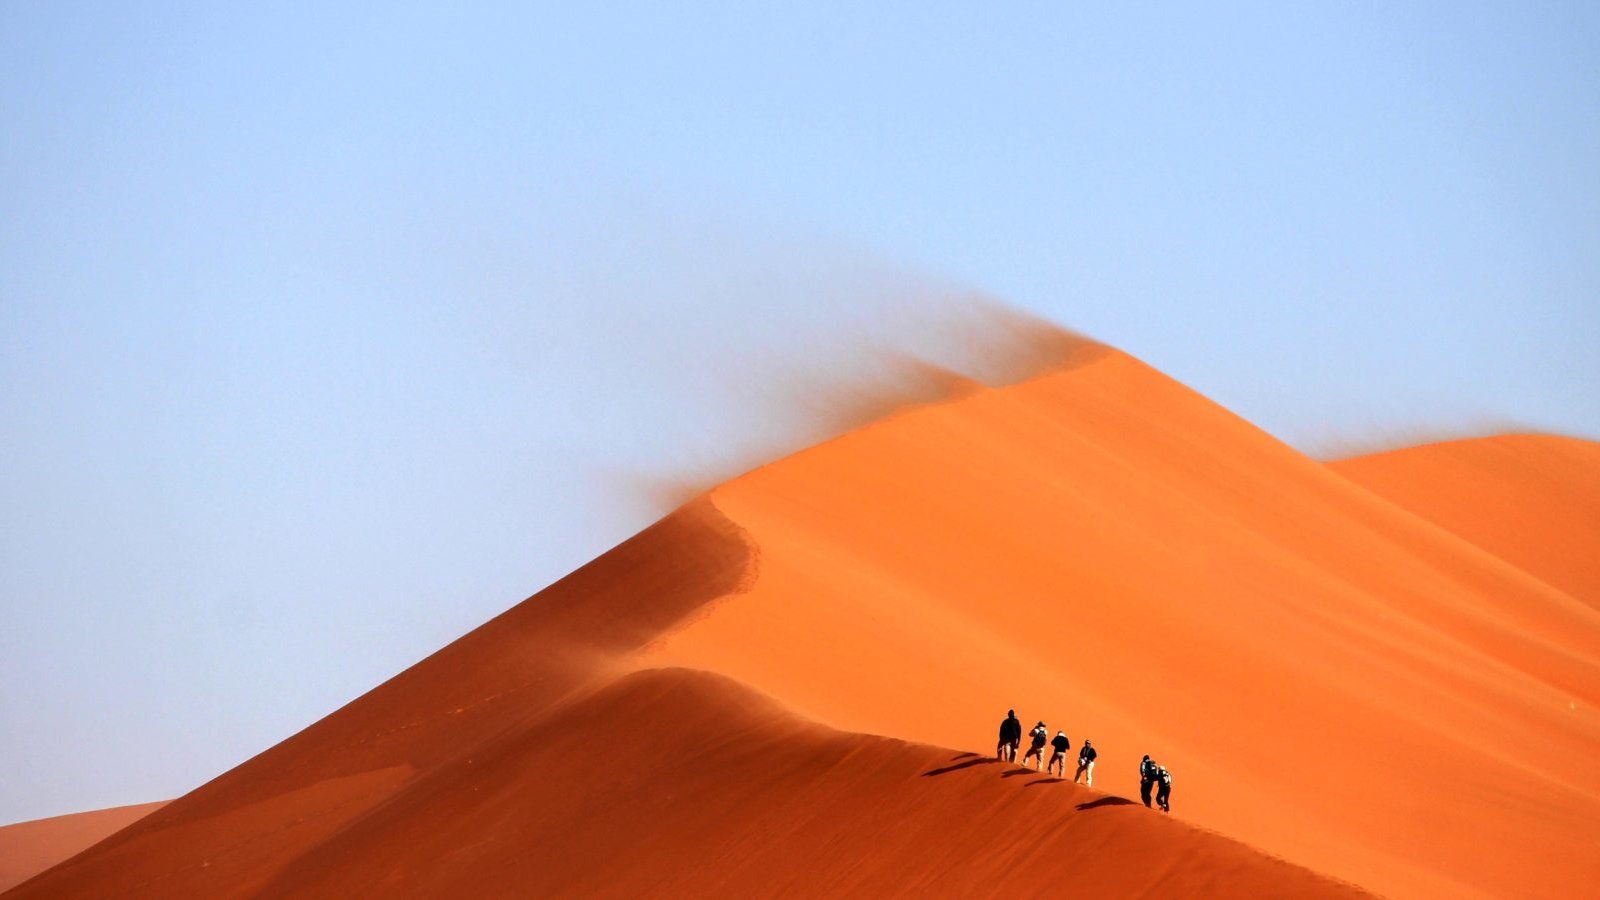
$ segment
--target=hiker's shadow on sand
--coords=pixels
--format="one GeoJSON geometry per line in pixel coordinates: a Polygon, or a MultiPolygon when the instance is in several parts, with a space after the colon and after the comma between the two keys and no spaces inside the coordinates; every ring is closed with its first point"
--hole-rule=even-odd
{"type": "Polygon", "coordinates": [[[1082,811],[1107,807],[1125,805],[1138,805],[1133,801],[1122,797],[1114,796],[1106,796],[1096,800],[1076,805],[1076,809],[1082,811]]]}
{"type": "Polygon", "coordinates": [[[996,758],[978,757],[961,762],[927,771],[922,773],[923,777],[928,777],[942,775],[954,771],[981,765],[999,764],[1003,761],[996,758]]]}

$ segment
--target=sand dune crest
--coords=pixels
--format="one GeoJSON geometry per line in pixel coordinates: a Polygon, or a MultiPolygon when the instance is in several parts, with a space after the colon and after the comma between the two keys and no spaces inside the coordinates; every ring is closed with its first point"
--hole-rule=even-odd
{"type": "Polygon", "coordinates": [[[1577,896],[1600,875],[1600,781],[1589,764],[1600,737],[1600,613],[1519,566],[1295,451],[1129,356],[1101,347],[1048,374],[1001,389],[972,386],[941,402],[907,409],[731,481],[299,734],[17,891],[16,896],[217,896],[374,893],[852,894],[1091,890],[1114,894],[1291,896],[1349,892],[1339,880],[1392,896],[1577,896]],[[1139,756],[1148,752],[1175,771],[1174,818],[984,761],[1006,706],[1101,749],[1096,790],[1133,797],[1139,756]]]}

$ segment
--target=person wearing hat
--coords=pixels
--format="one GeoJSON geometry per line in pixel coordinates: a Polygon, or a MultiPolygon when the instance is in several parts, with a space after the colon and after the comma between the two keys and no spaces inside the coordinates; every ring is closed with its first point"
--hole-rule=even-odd
{"type": "Polygon", "coordinates": [[[1063,730],[1058,730],[1057,734],[1051,741],[1053,752],[1046,769],[1046,773],[1055,774],[1064,777],[1065,759],[1066,752],[1070,747],[1070,743],[1063,730]]]}
{"type": "Polygon", "coordinates": [[[1034,759],[1036,770],[1040,769],[1044,762],[1042,751],[1048,737],[1048,732],[1045,724],[1041,719],[1030,732],[1031,744],[1030,749],[1024,757],[1023,763],[1024,767],[1029,759],[1034,759]]]}
{"type": "Polygon", "coordinates": [[[1082,777],[1086,786],[1092,786],[1092,772],[1097,754],[1090,741],[1085,739],[1079,753],[1078,764],[1074,778],[1074,784],[1082,777]]]}
{"type": "Polygon", "coordinates": [[[997,758],[1003,761],[1015,762],[1017,749],[1022,734],[1020,722],[1016,717],[1014,710],[1008,710],[1008,717],[1002,721],[999,731],[999,742],[997,746],[997,758]]]}

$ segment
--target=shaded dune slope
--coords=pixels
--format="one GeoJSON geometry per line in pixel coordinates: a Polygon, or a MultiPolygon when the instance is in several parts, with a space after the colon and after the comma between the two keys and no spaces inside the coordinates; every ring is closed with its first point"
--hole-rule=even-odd
{"type": "Polygon", "coordinates": [[[1600,443],[1550,435],[1518,434],[1437,443],[1331,462],[1332,469],[1368,489],[1513,564],[1592,607],[1600,608],[1600,443]]]}
{"type": "Polygon", "coordinates": [[[942,403],[911,409],[733,480],[289,740],[20,888],[13,896],[236,896],[346,893],[838,893],[1096,890],[1114,895],[1316,895],[1347,890],[1307,869],[1395,896],[1575,896],[1600,876],[1600,783],[1588,762],[1600,740],[1600,613],[1502,559],[1360,487],[1125,355],[1092,344],[1054,373],[1000,390],[973,387],[942,403]],[[1005,705],[1101,747],[1096,788],[1132,795],[1141,752],[1174,768],[1176,820],[939,747],[988,751],[1005,705]]]}
{"type": "Polygon", "coordinates": [[[712,599],[740,588],[749,575],[750,552],[737,529],[702,501],[684,507],[565,578],[296,735],[186,795],[82,855],[22,886],[16,896],[251,896],[284,865],[427,773],[446,767],[508,729],[515,729],[616,676],[618,661],[712,599]]]}
{"type": "Polygon", "coordinates": [[[78,853],[162,806],[162,801],[78,813],[0,826],[0,892],[78,853]]]}

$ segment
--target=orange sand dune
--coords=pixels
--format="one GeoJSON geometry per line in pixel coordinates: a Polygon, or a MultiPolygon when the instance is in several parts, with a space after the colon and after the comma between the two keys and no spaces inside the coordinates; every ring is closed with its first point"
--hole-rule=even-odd
{"type": "Polygon", "coordinates": [[[65,865],[19,888],[7,897],[449,896],[962,895],[999,890],[1183,897],[1228,893],[1289,897],[1358,896],[1355,889],[1122,800],[974,754],[837,731],[800,719],[771,700],[721,676],[686,669],[625,671],[643,637],[658,635],[718,596],[750,587],[751,549],[737,530],[703,500],[674,514],[590,565],[296,736],[65,865]]]}
{"type": "Polygon", "coordinates": [[[1547,435],[1505,435],[1496,437],[1451,441],[1331,462],[1334,471],[1496,555],[1591,606],[1600,608],[1600,443],[1547,435]]]}
{"type": "Polygon", "coordinates": [[[0,892],[65,860],[162,806],[162,801],[52,817],[0,827],[0,892]]]}
{"type": "Polygon", "coordinates": [[[586,891],[876,893],[879,888],[1042,891],[1062,884],[1109,893],[1283,895],[1332,889],[1293,866],[1259,868],[1260,858],[1136,806],[1092,806],[1075,788],[997,777],[988,764],[923,778],[953,747],[988,752],[1006,705],[1101,748],[1096,788],[1132,795],[1139,754],[1149,752],[1176,772],[1175,815],[1324,874],[1393,896],[1576,896],[1600,876],[1600,780],[1589,763],[1600,738],[1600,613],[1499,558],[1361,488],[1125,355],[1088,345],[1076,361],[1040,379],[912,409],[761,469],[721,487],[329,717],[18,890],[16,896],[240,896],[283,891],[499,892],[586,891]],[[1155,883],[1128,869],[1160,868],[1155,883]]]}
{"type": "Polygon", "coordinates": [[[839,727],[981,750],[1005,705],[1101,746],[1107,790],[1135,791],[1137,759],[1146,751],[1182,775],[1186,792],[1177,814],[1317,870],[1396,896],[1574,896],[1600,875],[1600,776],[1589,762],[1600,743],[1600,615],[1508,564],[1377,498],[1128,356],[1099,350],[1074,367],[1012,388],[980,392],[879,423],[754,472],[711,493],[711,502],[746,531],[760,562],[756,584],[657,645],[650,662],[717,670],[768,692],[795,710],[839,727]]]}
{"type": "Polygon", "coordinates": [[[375,892],[411,896],[973,896],[1000,888],[1034,895],[1088,892],[1111,896],[1186,897],[1224,892],[1252,896],[1355,897],[1361,893],[1213,834],[1151,814],[1142,807],[987,757],[835,731],[798,719],[771,701],[719,676],[686,670],[648,670],[631,675],[535,724],[508,730],[464,759],[437,770],[282,870],[262,891],[266,896],[365,896],[375,892]]]}
{"type": "MultiPolygon", "coordinates": [[[[563,703],[614,679],[632,653],[705,604],[746,584],[750,551],[736,528],[702,500],[682,508],[591,563],[289,739],[184,796],[72,862],[18,888],[14,896],[253,896],[290,862],[427,775],[465,759],[506,730],[535,722],[563,703]]],[[[597,777],[604,769],[589,757],[573,777],[597,777]]],[[[395,846],[396,859],[406,856],[408,847],[395,846]]]]}

